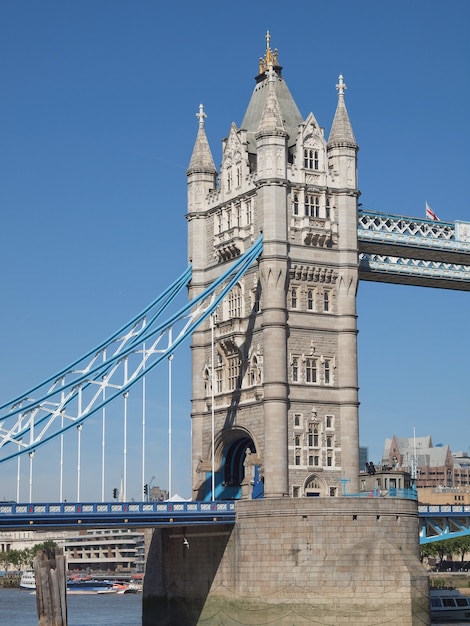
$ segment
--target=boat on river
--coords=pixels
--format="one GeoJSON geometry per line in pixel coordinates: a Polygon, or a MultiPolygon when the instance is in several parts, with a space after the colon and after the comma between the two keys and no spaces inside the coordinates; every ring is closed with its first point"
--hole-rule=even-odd
{"type": "MultiPolygon", "coordinates": [[[[67,579],[67,594],[123,594],[136,593],[140,591],[140,585],[136,583],[111,579],[101,579],[89,577],[81,577],[71,577],[67,579]]],[[[20,581],[20,588],[32,591],[36,589],[35,575],[33,570],[27,570],[23,572],[20,581]]]]}
{"type": "Polygon", "coordinates": [[[35,590],[36,586],[34,570],[26,570],[22,572],[19,585],[23,589],[35,590]]]}
{"type": "Polygon", "coordinates": [[[430,588],[430,611],[433,622],[470,622],[470,597],[465,596],[457,589],[449,587],[441,588],[430,588]]]}

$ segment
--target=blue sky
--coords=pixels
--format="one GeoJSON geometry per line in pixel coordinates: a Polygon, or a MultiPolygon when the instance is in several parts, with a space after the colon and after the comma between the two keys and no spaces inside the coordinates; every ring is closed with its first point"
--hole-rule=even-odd
{"type": "MultiPolygon", "coordinates": [[[[221,159],[221,143],[233,122],[240,124],[250,97],[269,29],[288,85],[304,117],[311,111],[329,133],[337,101],[335,86],[341,72],[347,85],[346,103],[359,147],[359,183],[364,207],[423,218],[426,200],[443,221],[470,220],[467,184],[470,165],[468,1],[459,0],[444,3],[431,0],[380,2],[373,0],[304,1],[237,4],[107,0],[71,2],[1,0],[0,7],[0,45],[2,92],[0,103],[0,206],[3,227],[0,232],[0,339],[0,402],[6,401],[50,375],[103,340],[151,301],[186,267],[186,172],[197,131],[196,112],[201,101],[207,114],[206,129],[217,166],[221,159]]],[[[435,443],[449,443],[453,451],[470,449],[470,415],[468,294],[361,282],[358,298],[360,401],[360,438],[375,462],[381,457],[385,437],[431,434],[435,443]]],[[[178,389],[173,401],[175,460],[172,490],[190,495],[189,345],[185,345],[174,361],[178,389]]],[[[165,488],[168,480],[165,456],[166,372],[153,387],[154,428],[149,434],[148,476],[165,488]]],[[[55,471],[38,457],[33,499],[48,499],[55,471]]],[[[14,499],[16,466],[0,466],[0,499],[14,499]]],[[[100,454],[92,426],[86,434],[90,458],[100,454]]],[[[139,498],[140,478],[136,469],[127,494],[139,498]]],[[[119,479],[119,460],[109,482],[109,492],[119,479]]],[[[90,499],[99,496],[90,486],[90,499]]]]}

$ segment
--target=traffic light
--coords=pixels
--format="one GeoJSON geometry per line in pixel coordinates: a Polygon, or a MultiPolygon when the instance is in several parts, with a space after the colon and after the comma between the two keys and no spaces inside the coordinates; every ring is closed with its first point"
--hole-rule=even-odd
{"type": "Polygon", "coordinates": [[[113,498],[116,499],[117,499],[117,488],[114,488],[113,491],[113,498]]]}
{"type": "Polygon", "coordinates": [[[144,484],[144,495],[147,496],[148,496],[148,484],[144,484]]]}

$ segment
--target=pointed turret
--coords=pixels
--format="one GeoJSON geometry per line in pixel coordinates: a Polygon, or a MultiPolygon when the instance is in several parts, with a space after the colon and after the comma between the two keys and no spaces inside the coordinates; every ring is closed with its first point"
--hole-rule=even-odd
{"type": "Polygon", "coordinates": [[[200,104],[199,111],[196,115],[199,119],[199,128],[189,166],[187,171],[187,175],[195,173],[206,173],[215,174],[217,173],[205,131],[204,124],[204,120],[207,116],[204,112],[203,104],[200,104]]]}
{"type": "Polygon", "coordinates": [[[189,259],[193,264],[195,271],[204,266],[205,256],[204,221],[196,218],[205,212],[207,194],[215,189],[217,173],[204,128],[204,119],[208,116],[204,113],[203,104],[199,105],[199,112],[195,115],[199,120],[198,132],[189,166],[187,172],[188,206],[188,215],[189,259]]]}
{"type": "Polygon", "coordinates": [[[268,75],[268,90],[267,95],[256,135],[256,140],[263,134],[274,134],[286,136],[287,134],[284,124],[280,108],[274,88],[275,74],[272,64],[270,64],[268,75]]]}
{"type": "Polygon", "coordinates": [[[343,81],[343,77],[340,73],[339,77],[339,81],[336,87],[338,91],[338,103],[330,134],[328,142],[328,147],[332,147],[338,145],[347,145],[350,147],[357,148],[357,144],[355,138],[349,118],[344,99],[344,92],[347,88],[343,81]]]}

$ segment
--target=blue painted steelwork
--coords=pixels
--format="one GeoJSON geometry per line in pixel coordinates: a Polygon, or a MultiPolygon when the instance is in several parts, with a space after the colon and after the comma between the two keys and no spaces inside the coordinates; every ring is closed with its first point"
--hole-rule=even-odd
{"type": "Polygon", "coordinates": [[[100,527],[135,527],[180,526],[206,524],[235,524],[235,501],[202,502],[188,501],[190,502],[122,502],[100,503],[41,503],[19,504],[14,503],[0,504],[0,529],[29,529],[27,530],[79,527],[95,528],[100,527]]]}
{"type": "Polygon", "coordinates": [[[114,400],[119,398],[161,362],[171,356],[179,345],[193,334],[195,329],[210,316],[262,252],[262,235],[256,242],[210,285],[166,320],[160,322],[163,313],[192,278],[190,267],[156,300],[106,341],[67,368],[1,407],[10,409],[0,416],[0,452],[8,451],[13,443],[17,448],[0,456],[0,464],[27,453],[31,452],[65,432],[84,423],[88,419],[114,400]],[[160,342],[164,336],[169,339],[166,348],[160,348],[160,342]],[[171,330],[179,324],[183,327],[177,334],[171,330]],[[32,397],[38,391],[38,397],[32,397]]]}
{"type": "Polygon", "coordinates": [[[417,492],[413,489],[391,488],[385,491],[378,488],[368,491],[356,493],[348,493],[342,494],[346,497],[359,498],[380,498],[387,497],[407,499],[414,500],[418,500],[417,492]]]}
{"type": "Polygon", "coordinates": [[[455,538],[463,536],[470,535],[470,505],[419,505],[418,509],[420,525],[420,544],[425,544],[446,539],[455,538]]]}
{"type": "MultiPolygon", "coordinates": [[[[175,527],[205,524],[234,524],[236,520],[236,501],[222,501],[204,502],[190,501],[188,502],[121,502],[99,503],[30,503],[26,504],[8,503],[0,503],[0,528],[11,530],[37,530],[66,528],[131,527],[175,527]]],[[[470,505],[448,505],[432,506],[418,505],[420,545],[470,534],[470,505]]],[[[397,490],[390,492],[386,497],[410,499],[412,490],[397,490]]],[[[360,494],[348,494],[348,497],[384,497],[373,491],[360,494]]]]}

